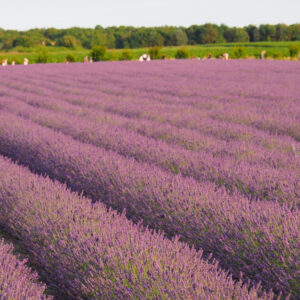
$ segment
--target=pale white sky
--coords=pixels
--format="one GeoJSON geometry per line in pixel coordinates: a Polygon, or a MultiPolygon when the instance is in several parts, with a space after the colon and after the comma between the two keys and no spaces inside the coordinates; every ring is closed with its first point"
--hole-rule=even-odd
{"type": "Polygon", "coordinates": [[[242,26],[252,24],[258,25],[264,23],[274,24],[279,23],[284,23],[289,24],[296,23],[300,23],[300,0],[208,0],[98,0],[0,0],[1,13],[0,22],[0,28],[24,30],[37,27],[42,28],[50,27],[63,28],[75,26],[84,27],[93,27],[98,24],[105,27],[114,25],[153,26],[168,25],[185,26],[189,26],[193,24],[202,24],[208,22],[219,24],[223,23],[229,26],[242,26]]]}

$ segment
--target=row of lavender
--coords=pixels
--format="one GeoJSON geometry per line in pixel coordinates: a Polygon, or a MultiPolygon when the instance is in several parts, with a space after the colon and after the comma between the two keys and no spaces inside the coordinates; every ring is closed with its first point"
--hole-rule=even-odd
{"type": "MultiPolygon", "coordinates": [[[[217,122],[206,121],[204,128],[206,132],[199,132],[190,129],[178,128],[172,125],[148,120],[132,118],[128,118],[110,113],[92,109],[76,105],[68,104],[62,96],[52,97],[45,95],[39,96],[35,94],[34,90],[25,92],[2,87],[1,91],[3,96],[10,98],[17,99],[35,107],[45,108],[50,111],[66,113],[71,116],[74,115],[89,119],[101,124],[107,124],[128,129],[145,136],[165,141],[165,142],[178,145],[190,150],[199,151],[209,151],[216,155],[221,152],[235,156],[241,155],[246,156],[248,150],[248,156],[251,156],[253,162],[265,160],[269,165],[281,168],[280,160],[285,159],[284,164],[287,165],[286,160],[290,160],[295,153],[291,147],[293,143],[296,150],[300,145],[292,139],[288,137],[278,136],[275,137],[263,132],[259,132],[254,130],[251,134],[243,128],[236,130],[237,126],[227,126],[224,123],[216,124],[217,122]],[[274,156],[280,155],[278,163],[274,156]]],[[[296,161],[298,170],[300,162],[296,161]]]]}
{"type": "Polygon", "coordinates": [[[285,202],[293,206],[299,206],[300,196],[300,166],[294,154],[290,156],[273,155],[272,160],[262,160],[252,161],[245,158],[238,158],[231,155],[222,153],[221,148],[219,153],[213,154],[208,151],[195,152],[175,145],[169,145],[161,141],[146,137],[125,129],[109,124],[100,124],[96,122],[63,113],[32,107],[14,99],[2,97],[2,108],[6,108],[11,112],[33,120],[41,125],[58,130],[83,142],[88,143],[114,151],[126,157],[133,157],[138,161],[150,163],[175,174],[179,173],[187,177],[194,177],[198,182],[211,181],[225,187],[229,190],[237,189],[251,199],[264,199],[285,202]],[[291,165],[291,159],[295,159],[295,163],[291,165]],[[274,166],[267,162],[273,162],[274,166]]]}
{"type": "MultiPolygon", "coordinates": [[[[67,190],[65,186],[46,178],[32,174],[29,170],[0,157],[0,225],[17,238],[29,255],[30,262],[37,267],[41,276],[58,298],[79,299],[199,299],[272,299],[273,293],[262,293],[259,287],[248,290],[249,287],[241,282],[234,282],[228,274],[220,270],[216,262],[208,263],[202,259],[202,254],[175,239],[171,241],[159,234],[132,223],[112,210],[108,211],[102,203],[93,204],[87,199],[67,190]]],[[[0,299],[46,299],[42,294],[44,287],[28,283],[35,279],[36,275],[30,275],[23,263],[19,263],[11,254],[12,248],[0,242],[0,299]]]]}
{"type": "MultiPolygon", "coordinates": [[[[14,74],[10,81],[2,81],[7,87],[2,86],[1,90],[2,94],[11,94],[22,98],[26,97],[33,101],[35,105],[43,105],[43,100],[47,103],[46,105],[55,109],[61,109],[53,102],[59,98],[79,106],[80,110],[83,106],[88,106],[94,108],[99,108],[131,116],[146,117],[149,115],[149,108],[154,109],[153,117],[159,124],[162,120],[161,114],[163,107],[158,106],[157,100],[153,107],[153,100],[148,102],[140,95],[131,95],[127,97],[123,95],[122,101],[114,100],[119,96],[116,87],[112,87],[110,98],[107,100],[99,90],[90,91],[84,89],[84,85],[79,85],[75,80],[69,89],[59,84],[51,84],[49,78],[41,78],[42,74],[37,74],[39,80],[28,82],[28,77],[33,76],[30,72],[20,83],[14,74]],[[14,94],[16,89],[22,91],[18,95],[14,94]],[[33,84],[38,87],[34,89],[29,88],[33,84]],[[41,100],[42,103],[35,103],[35,99],[41,100]],[[139,112],[135,111],[139,105],[139,112]],[[45,85],[45,89],[40,87],[45,85]],[[135,110],[132,115],[131,110],[135,110]],[[130,103],[132,104],[129,110],[130,103]]],[[[270,148],[284,147],[286,152],[291,152],[295,141],[291,137],[280,138],[280,145],[278,145],[278,136],[271,135],[267,134],[263,131],[247,126],[243,126],[218,120],[215,114],[208,119],[203,117],[207,112],[203,115],[201,119],[197,119],[194,113],[189,116],[195,109],[195,105],[184,111],[179,105],[174,105],[175,109],[179,110],[178,114],[168,116],[167,121],[182,126],[182,122],[189,126],[196,127],[200,130],[217,137],[218,139],[229,140],[239,139],[237,142],[253,140],[261,144],[268,149],[270,148]],[[176,117],[181,117],[181,119],[176,121],[176,117]],[[185,120],[181,120],[184,115],[185,120]]],[[[299,117],[299,106],[297,103],[296,95],[291,95],[293,101],[288,101],[290,95],[286,95],[284,101],[272,101],[268,103],[267,99],[259,99],[259,103],[266,105],[258,108],[263,112],[262,117],[265,117],[272,108],[276,108],[278,112],[274,119],[278,119],[280,115],[287,119],[293,114],[299,117]]],[[[241,107],[241,99],[232,101],[236,107],[229,106],[224,112],[223,117],[230,113],[229,109],[234,108],[237,117],[242,113],[249,111],[250,107],[241,107]]],[[[199,102],[210,108],[210,111],[218,109],[218,104],[213,104],[217,102],[205,97],[202,99],[196,98],[195,103],[199,102]]],[[[297,127],[299,123],[295,118],[288,120],[297,127]]],[[[106,87],[108,83],[100,81],[102,89],[106,87]]],[[[55,69],[47,71],[48,73],[61,71],[55,69]]],[[[170,104],[165,109],[170,114],[170,104]]],[[[250,105],[254,105],[255,99],[251,99],[250,105]]],[[[102,74],[99,71],[96,77],[102,74]]],[[[193,144],[191,138],[188,142],[193,144]]],[[[80,82],[81,75],[77,78],[80,82]]],[[[296,143],[295,149],[299,148],[296,143]]],[[[85,71],[80,69],[76,71],[85,71]]],[[[60,75],[55,74],[57,78],[60,75]]]]}
{"type": "MultiPolygon", "coordinates": [[[[298,96],[296,90],[289,87],[292,85],[297,86],[299,72],[297,64],[271,62],[237,62],[233,64],[213,63],[200,66],[192,62],[171,62],[166,69],[163,63],[156,62],[145,67],[137,64],[104,64],[87,67],[78,65],[74,65],[67,68],[57,65],[53,65],[49,67],[35,66],[34,72],[27,72],[28,76],[23,77],[24,70],[6,70],[5,74],[17,81],[36,84],[42,82],[42,86],[50,87],[61,86],[60,93],[69,92],[78,96],[82,93],[90,95],[102,93],[116,97],[140,95],[144,99],[169,104],[175,106],[179,104],[188,105],[198,108],[203,106],[206,99],[206,108],[210,106],[207,98],[214,103],[232,105],[236,102],[234,97],[238,97],[242,104],[248,103],[250,108],[249,96],[251,99],[252,108],[257,107],[261,110],[270,102],[275,102],[282,108],[289,109],[283,105],[282,101],[293,103],[296,108],[295,100],[298,96]],[[263,98],[263,102],[258,100],[263,98]]],[[[278,107],[273,107],[270,112],[278,111],[278,107]]],[[[38,85],[37,91],[41,90],[38,85]]]]}
{"type": "Polygon", "coordinates": [[[155,166],[137,162],[133,159],[123,157],[114,152],[105,150],[91,145],[81,143],[61,133],[58,133],[6,112],[0,112],[0,148],[2,153],[30,167],[34,171],[48,174],[52,177],[68,184],[73,190],[82,191],[96,201],[99,200],[120,211],[125,208],[129,217],[136,221],[143,219],[144,224],[164,231],[170,236],[179,235],[184,240],[198,249],[202,248],[207,253],[212,253],[217,260],[238,279],[241,271],[250,279],[262,282],[265,288],[297,295],[299,291],[300,223],[299,209],[291,210],[286,206],[275,202],[257,201],[251,202],[234,191],[230,196],[222,189],[218,189],[214,183],[206,182],[198,182],[190,178],[185,178],[180,175],[173,175],[155,166]]]}
{"type": "MultiPolygon", "coordinates": [[[[292,154],[294,146],[296,151],[300,144],[291,138],[284,136],[274,136],[259,130],[240,125],[227,123],[223,121],[218,121],[214,119],[206,119],[202,118],[197,121],[197,127],[192,130],[187,128],[180,128],[180,123],[174,125],[157,121],[141,119],[129,115],[126,119],[126,116],[122,118],[114,116],[115,112],[110,113],[106,113],[107,118],[118,119],[112,121],[116,122],[127,119],[126,123],[130,123],[131,127],[134,123],[134,129],[138,126],[142,128],[149,124],[155,124],[155,128],[159,127],[163,127],[165,130],[159,133],[162,139],[173,142],[171,133],[182,132],[188,133],[187,138],[186,136],[187,141],[183,140],[183,145],[187,144],[187,146],[193,149],[204,145],[200,143],[201,141],[201,136],[212,139],[213,138],[220,142],[225,143],[240,142],[248,144],[259,144],[259,150],[265,151],[270,149],[275,150],[283,148],[287,152],[292,154]],[[199,137],[196,140],[192,139],[195,135],[199,137]],[[142,123],[136,126],[137,121],[142,123]]],[[[61,106],[56,104],[54,100],[60,99],[60,94],[55,97],[39,96],[32,97],[32,93],[28,92],[25,96],[23,91],[17,94],[10,91],[7,93],[12,94],[12,97],[29,98],[30,104],[38,106],[43,105],[53,110],[62,110],[61,106]]],[[[71,110],[74,114],[75,107],[71,104],[71,110]]],[[[117,110],[115,104],[110,104],[113,108],[113,110],[117,110]]],[[[82,104],[77,109],[82,113],[82,104]]],[[[125,111],[126,107],[119,109],[125,111]]],[[[65,102],[64,109],[67,109],[65,102]]],[[[101,110],[99,114],[104,114],[101,110]]],[[[179,142],[175,138],[175,142],[179,142]]],[[[94,111],[96,108],[92,107],[94,111]]],[[[95,112],[93,112],[94,116],[95,118],[95,112]]],[[[100,119],[101,115],[97,117],[100,119]]],[[[260,154],[263,156],[264,152],[260,154]]],[[[104,110],[108,110],[105,107],[104,110]]],[[[158,114],[157,118],[160,118],[158,114]]]]}
{"type": "Polygon", "coordinates": [[[32,273],[30,269],[25,265],[26,261],[25,260],[21,261],[15,256],[13,254],[13,246],[4,242],[3,238],[0,241],[0,299],[4,300],[19,299],[34,299],[39,300],[48,299],[52,299],[51,297],[47,297],[43,294],[45,289],[44,285],[37,283],[38,277],[36,273],[32,273]]]}
{"type": "MultiPolygon", "coordinates": [[[[185,64],[179,63],[170,64],[167,70],[161,70],[162,64],[153,64],[147,73],[139,66],[131,64],[125,65],[102,65],[101,69],[96,66],[87,69],[79,66],[73,66],[75,73],[81,72],[81,76],[72,75],[72,70],[66,70],[58,66],[54,66],[48,71],[40,67],[37,71],[38,74],[29,74],[24,79],[22,72],[15,74],[8,73],[10,80],[10,86],[20,86],[22,82],[29,87],[33,84],[38,87],[36,92],[44,91],[42,87],[48,88],[48,94],[55,94],[60,93],[71,96],[69,100],[75,102],[85,101],[82,97],[101,97],[107,100],[113,100],[115,110],[125,114],[124,107],[116,107],[117,99],[126,104],[130,103],[134,104],[127,113],[134,115],[146,115],[154,119],[156,114],[160,115],[163,111],[163,117],[168,117],[164,108],[168,107],[168,111],[176,112],[181,111],[189,112],[192,107],[194,117],[207,115],[215,119],[225,118],[230,122],[241,123],[262,129],[287,134],[299,139],[299,97],[296,92],[291,86],[296,86],[299,81],[296,65],[290,64],[263,63],[240,62],[237,70],[237,65],[206,65],[200,67],[186,62],[185,64]],[[218,72],[218,68],[222,70],[222,75],[209,77],[207,73],[218,72]],[[243,82],[237,76],[241,77],[240,72],[244,72],[243,82]],[[262,77],[261,81],[257,81],[257,77],[262,77]],[[62,72],[61,78],[58,72],[62,72]],[[259,74],[251,75],[255,72],[259,74]],[[145,108],[150,109],[145,112],[145,108]]],[[[185,124],[189,126],[192,120],[185,124]]],[[[175,120],[167,119],[174,122],[175,120]]]]}
{"type": "MultiPolygon", "coordinates": [[[[219,124],[213,129],[213,133],[221,132],[220,135],[224,135],[224,131],[220,130],[220,126],[229,126],[228,122],[219,122],[217,117],[222,113],[219,106],[224,102],[229,106],[224,107],[223,117],[230,113],[231,108],[235,114],[235,117],[239,117],[243,113],[248,113],[250,109],[258,103],[256,117],[265,118],[271,110],[271,116],[273,116],[272,124],[282,117],[290,123],[295,125],[297,130],[299,123],[299,108],[297,94],[294,89],[287,90],[285,85],[280,84],[282,80],[282,72],[277,75],[277,90],[271,89],[257,94],[258,99],[254,98],[250,99],[247,107],[241,106],[243,102],[241,97],[230,100],[231,94],[227,91],[228,95],[223,96],[224,90],[218,89],[219,85],[214,88],[219,95],[222,95],[218,101],[202,95],[194,99],[189,108],[184,110],[179,101],[176,105],[170,105],[177,102],[172,98],[167,106],[160,106],[160,101],[153,99],[148,100],[134,90],[129,94],[123,95],[116,84],[116,82],[110,78],[103,82],[103,76],[109,76],[105,73],[109,68],[100,69],[96,69],[97,73],[90,75],[86,70],[76,66],[76,73],[83,73],[82,76],[77,76],[77,81],[75,80],[66,85],[65,78],[73,72],[63,73],[64,80],[59,84],[59,73],[65,71],[59,66],[54,66],[51,70],[41,68],[37,70],[38,75],[33,72],[26,74],[26,79],[22,78],[21,72],[18,79],[18,74],[7,74],[10,80],[2,82],[12,89],[20,89],[29,96],[33,93],[37,94],[41,97],[50,96],[54,98],[66,98],[65,100],[78,105],[98,106],[107,110],[115,110],[122,114],[136,115],[142,117],[147,117],[150,109],[155,110],[151,114],[153,118],[162,121],[162,110],[172,111],[177,112],[177,115],[169,115],[167,119],[170,122],[176,123],[176,116],[181,117],[181,123],[177,121],[177,125],[181,126],[183,121],[187,126],[191,126],[195,125],[195,120],[198,129],[202,130],[214,123],[219,124]],[[198,103],[200,103],[200,112],[203,111],[202,118],[207,115],[208,111],[211,113],[217,111],[217,114],[213,114],[210,119],[204,120],[194,119],[198,116],[194,112],[198,103]],[[274,99],[269,101],[264,94],[271,94],[282,90],[286,92],[280,94],[274,99]],[[98,89],[89,86],[90,82],[86,77],[94,78],[98,78],[98,89]],[[27,77],[33,77],[37,79],[31,82],[27,77]],[[105,97],[102,90],[109,94],[109,98],[105,97]],[[57,83],[52,84],[53,79],[48,78],[56,78],[57,83]],[[33,91],[31,87],[33,83],[36,87],[33,91]],[[122,96],[120,100],[115,100],[120,97],[120,92],[122,96]],[[276,110],[276,116],[272,111],[276,110]],[[112,80],[112,84],[107,84],[112,80]],[[123,106],[118,108],[118,104],[123,106]],[[182,115],[186,120],[182,120],[182,115]],[[80,84],[81,80],[85,83],[80,84]],[[205,127],[205,121],[208,122],[205,127]]],[[[263,131],[255,129],[250,126],[243,126],[236,124],[237,126],[226,128],[232,132],[231,139],[240,135],[244,138],[252,138],[263,133],[263,131]]],[[[292,139],[285,139],[286,147],[290,147],[292,139]]],[[[297,77],[293,72],[289,71],[293,77],[289,77],[289,81],[297,77]]],[[[122,72],[119,72],[119,82],[123,81],[122,72]]],[[[149,75],[156,76],[157,69],[151,69],[153,73],[149,75]]],[[[168,97],[165,92],[160,98],[168,97]]],[[[127,65],[126,71],[130,73],[130,69],[127,65]]],[[[181,97],[180,100],[184,101],[187,97],[181,97]]],[[[255,127],[256,123],[254,121],[250,124],[255,127]]],[[[124,90],[124,83],[119,85],[124,90]]],[[[291,68],[288,64],[284,69],[291,68]]],[[[267,89],[271,82],[267,82],[268,84],[267,89]]],[[[229,120],[229,122],[234,122],[234,120],[229,120]]],[[[275,141],[278,136],[274,136],[275,141]]],[[[208,70],[202,70],[203,73],[208,70]]],[[[225,136],[227,139],[231,136],[225,136]]],[[[170,88],[169,92],[173,92],[170,88]]],[[[54,104],[48,103],[50,106],[54,104]]]]}

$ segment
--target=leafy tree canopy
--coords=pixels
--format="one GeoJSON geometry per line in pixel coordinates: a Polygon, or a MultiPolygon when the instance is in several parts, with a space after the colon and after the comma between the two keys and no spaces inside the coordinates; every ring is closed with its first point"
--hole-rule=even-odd
{"type": "Polygon", "coordinates": [[[94,28],[83,28],[75,27],[64,29],[49,28],[45,29],[39,29],[37,28],[26,31],[6,30],[0,28],[0,49],[8,50],[14,47],[31,47],[44,45],[51,46],[63,46],[71,49],[81,47],[88,49],[98,46],[103,46],[109,48],[133,48],[161,46],[177,46],[212,43],[229,42],[282,41],[293,41],[300,40],[300,24],[294,24],[290,25],[282,24],[273,25],[267,24],[261,24],[260,26],[250,25],[243,27],[229,27],[223,24],[219,25],[209,23],[201,25],[193,25],[189,27],[182,27],[168,26],[152,27],[114,26],[105,28],[99,25],[94,28]]]}

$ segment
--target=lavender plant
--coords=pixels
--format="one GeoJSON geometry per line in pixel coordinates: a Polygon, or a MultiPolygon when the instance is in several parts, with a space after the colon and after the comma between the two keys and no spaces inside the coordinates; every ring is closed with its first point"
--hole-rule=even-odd
{"type": "MultiPolygon", "coordinates": [[[[28,252],[30,261],[39,268],[40,274],[52,289],[57,291],[57,298],[78,299],[272,299],[273,293],[262,293],[259,287],[250,289],[240,281],[235,283],[229,275],[219,269],[217,262],[211,264],[202,259],[202,252],[191,249],[176,238],[171,241],[163,237],[163,235],[133,224],[125,218],[124,214],[120,215],[100,203],[92,205],[89,200],[67,190],[65,186],[46,178],[40,177],[31,173],[26,169],[0,157],[0,224],[14,235],[28,252]]],[[[38,299],[44,299],[36,293],[38,299]]],[[[21,276],[16,268],[15,273],[21,276]]],[[[12,263],[9,256],[10,268],[12,263]]],[[[14,274],[13,282],[17,279],[14,274]]],[[[4,244],[0,244],[1,251],[4,244]]]]}
{"type": "Polygon", "coordinates": [[[39,300],[48,299],[52,299],[52,297],[48,297],[43,294],[45,290],[45,285],[38,282],[38,278],[37,274],[32,272],[26,265],[26,260],[19,261],[17,257],[13,255],[13,246],[10,244],[6,244],[2,238],[0,241],[0,299],[6,300],[21,299],[35,299],[39,300]]]}

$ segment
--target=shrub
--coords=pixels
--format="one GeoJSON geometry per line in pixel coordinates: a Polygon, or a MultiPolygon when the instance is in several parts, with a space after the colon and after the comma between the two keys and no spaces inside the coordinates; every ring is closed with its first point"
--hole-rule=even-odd
{"type": "Polygon", "coordinates": [[[75,58],[73,54],[69,53],[70,54],[67,54],[66,58],[68,62],[75,62],[75,58]]]}
{"type": "Polygon", "coordinates": [[[156,46],[149,49],[149,54],[151,58],[152,59],[160,59],[161,57],[161,48],[156,46]]]}
{"type": "Polygon", "coordinates": [[[97,61],[104,60],[104,59],[106,52],[106,47],[102,46],[94,46],[90,54],[93,60],[93,61],[97,61]]]}
{"type": "Polygon", "coordinates": [[[49,61],[49,55],[47,51],[44,50],[40,52],[37,57],[36,62],[39,63],[48,63],[49,61]]]}
{"type": "Polygon", "coordinates": [[[23,64],[23,58],[19,57],[17,57],[13,60],[15,60],[15,64],[23,64]]]}
{"type": "Polygon", "coordinates": [[[132,60],[133,56],[132,58],[132,54],[131,51],[127,50],[123,50],[119,58],[119,60],[132,60]]]}
{"type": "Polygon", "coordinates": [[[274,59],[283,59],[283,55],[280,53],[276,53],[278,52],[274,53],[272,54],[274,55],[272,55],[274,59]]]}
{"type": "Polygon", "coordinates": [[[299,46],[295,45],[291,45],[289,48],[289,53],[291,57],[296,57],[298,54],[300,50],[299,46]]]}
{"type": "Polygon", "coordinates": [[[241,47],[236,47],[238,48],[234,48],[233,55],[234,58],[245,58],[246,56],[246,52],[245,48],[241,47]]]}
{"type": "Polygon", "coordinates": [[[103,60],[108,61],[116,61],[121,58],[120,57],[120,56],[118,52],[114,51],[111,51],[106,53],[104,58],[103,59],[103,60]]]}
{"type": "Polygon", "coordinates": [[[181,48],[177,50],[175,56],[176,59],[185,59],[189,58],[189,53],[187,49],[185,48],[181,48]]]}

